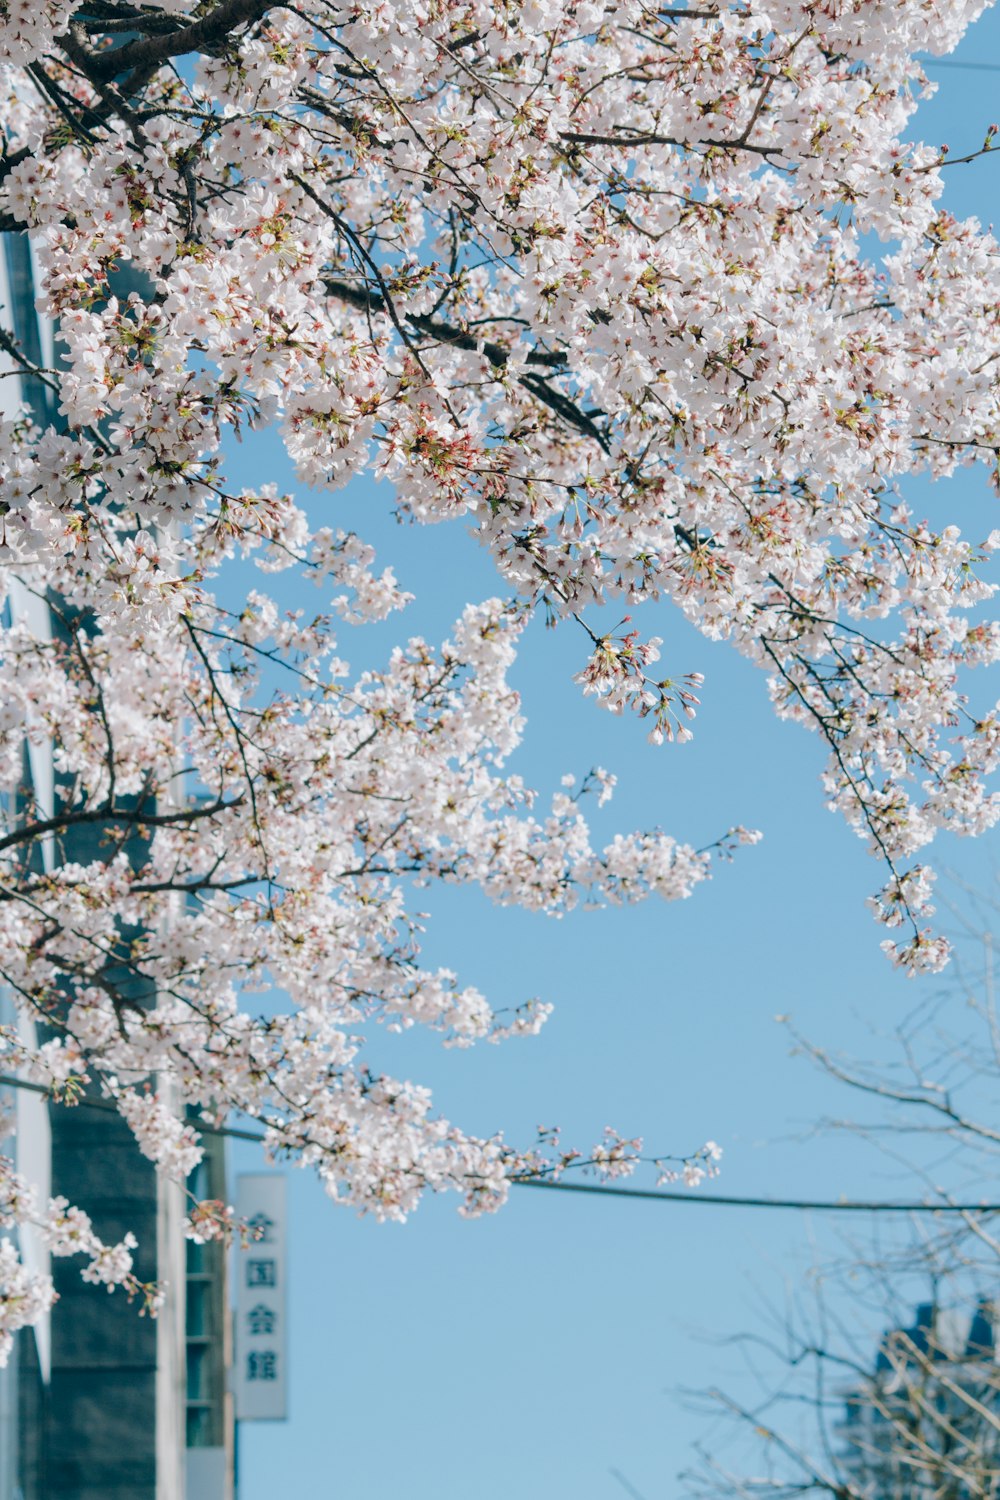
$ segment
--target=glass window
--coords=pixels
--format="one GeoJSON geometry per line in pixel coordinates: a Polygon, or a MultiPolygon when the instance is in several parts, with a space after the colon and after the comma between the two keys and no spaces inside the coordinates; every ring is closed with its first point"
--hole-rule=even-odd
{"type": "Polygon", "coordinates": [[[211,1285],[208,1281],[192,1280],[187,1283],[187,1299],[186,1328],[189,1335],[208,1336],[211,1314],[211,1285]]]}
{"type": "Polygon", "coordinates": [[[186,1416],[186,1446],[192,1448],[212,1446],[211,1417],[210,1410],[206,1407],[189,1407],[186,1416]]]}
{"type": "Polygon", "coordinates": [[[189,1343],[187,1350],[187,1396],[189,1401],[205,1400],[208,1394],[209,1350],[207,1346],[189,1343]]]}

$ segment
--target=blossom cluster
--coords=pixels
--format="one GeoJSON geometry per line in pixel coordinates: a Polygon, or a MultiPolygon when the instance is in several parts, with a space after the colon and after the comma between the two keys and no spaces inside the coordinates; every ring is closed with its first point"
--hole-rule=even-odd
{"type": "MultiPolygon", "coordinates": [[[[685,663],[658,678],[659,639],[592,629],[589,609],[662,600],[763,669],[777,714],[818,734],[829,750],[823,792],[884,867],[874,914],[902,933],[890,954],[912,973],[944,963],[947,945],[926,926],[931,873],[913,859],[942,829],[975,836],[1000,817],[998,708],[969,705],[967,673],[1000,657],[1000,626],[980,618],[1000,531],[976,542],[919,519],[904,493],[912,474],[941,478],[1000,454],[1000,253],[991,233],[942,209],[942,154],[908,139],[926,53],[954,47],[981,0],[787,0],[662,9],[639,0],[364,0],[343,9],[239,0],[72,7],[7,0],[0,16],[0,70],[5,101],[0,228],[30,236],[41,313],[59,327],[57,368],[44,369],[3,329],[4,358],[45,392],[46,414],[10,416],[0,433],[0,593],[11,606],[0,642],[0,791],[10,812],[0,836],[0,973],[51,1038],[27,1065],[56,1088],[85,1075],[116,1101],[149,1156],[181,1176],[198,1157],[197,1129],[171,1114],[155,1080],[211,1119],[237,1109],[261,1120],[270,1146],[315,1166],[335,1197],[390,1218],[408,1213],[424,1189],[457,1188],[470,1212],[496,1206],[536,1157],[440,1120],[425,1089],[368,1071],[360,1027],[432,1027],[454,1046],[534,1032],[548,1012],[536,1001],[507,1017],[450,971],[422,968],[412,883],[475,884],[496,901],[557,915],[582,902],[686,897],[708,874],[711,855],[649,829],[595,847],[577,795],[560,790],[546,813],[505,765],[524,727],[509,674],[531,613],[583,628],[580,686],[607,709],[636,711],[656,742],[689,740],[702,677],[685,663]],[[469,605],[444,645],[405,640],[382,668],[351,675],[331,623],[384,619],[409,599],[362,538],[313,521],[291,495],[227,482],[227,440],[271,423],[301,482],[323,496],[363,471],[391,482],[405,518],[469,526],[496,563],[505,597],[469,605]],[[221,605],[216,577],[237,556],[267,574],[294,568],[318,587],[319,612],[283,613],[262,586],[234,613],[221,605]],[[24,787],[24,745],[55,755],[55,803],[24,787]],[[274,986],[289,998],[274,1014],[254,1015],[245,994],[274,986]],[[51,600],[51,629],[24,601],[51,600]]],[[[756,836],[734,829],[714,846],[723,854],[756,836]]],[[[611,792],[603,771],[580,789],[611,792]]]]}
{"type": "Polygon", "coordinates": [[[45,1272],[28,1270],[9,1231],[30,1229],[52,1255],[57,1257],[82,1256],[86,1259],[81,1271],[84,1280],[111,1290],[121,1286],[130,1298],[141,1297],[144,1311],[156,1312],[163,1294],[158,1287],[140,1282],[133,1271],[132,1253],[137,1243],[131,1232],[115,1245],[100,1240],[86,1214],[60,1196],[40,1205],[32,1187],[16,1172],[10,1158],[0,1155],[0,1230],[7,1231],[0,1238],[0,1366],[7,1363],[17,1329],[33,1325],[49,1311],[57,1298],[51,1276],[45,1272]]]}

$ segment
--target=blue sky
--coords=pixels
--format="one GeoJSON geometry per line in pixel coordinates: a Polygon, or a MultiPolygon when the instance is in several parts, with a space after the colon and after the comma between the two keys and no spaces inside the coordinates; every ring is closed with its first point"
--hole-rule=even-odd
{"type": "MultiPolygon", "coordinates": [[[[467,1128],[527,1141],[539,1124],[562,1124],[566,1139],[589,1144],[608,1122],[663,1151],[691,1148],[711,1136],[726,1148],[719,1190],[737,1194],[861,1195],[899,1190],[888,1164],[860,1145],[811,1131],[820,1116],[846,1113],[844,1095],[790,1052],[780,1012],[823,1045],[871,1056],[872,1030],[889,1032],[923,993],[888,967],[863,899],[880,883],[879,871],[842,821],[825,810],[818,781],[823,755],[815,738],[772,717],[761,672],[698,636],[675,612],[648,606],[636,623],[665,637],[663,659],[672,675],[699,669],[706,678],[693,744],[650,748],[637,722],[596,711],[569,679],[585,660],[585,640],[570,627],[531,630],[514,676],[529,720],[524,747],[511,766],[547,795],[563,773],[602,764],[619,775],[619,792],[596,820],[599,832],[657,824],[700,845],[739,821],[766,833],[687,902],[574,915],[560,922],[493,908],[474,891],[428,893],[427,960],[448,964],[500,1005],[539,995],[557,1007],[539,1039],[450,1053],[429,1039],[372,1037],[372,1061],[433,1085],[439,1108],[467,1128]]],[[[674,1496],[694,1438],[713,1432],[676,1392],[744,1379],[738,1355],[720,1341],[738,1330],[760,1328],[833,1231],[822,1217],[576,1198],[520,1190],[501,1215],[466,1223],[450,1199],[429,1202],[404,1226],[381,1226],[334,1208],[307,1174],[291,1171],[291,1416],[285,1424],[245,1425],[240,1438],[241,1500],[280,1495],[379,1500],[612,1500],[625,1494],[615,1468],[648,1500],[674,1496]]],[[[344,633],[344,655],[369,661],[402,632],[441,637],[465,601],[501,592],[489,562],[459,527],[397,527],[389,490],[360,482],[344,493],[310,502],[323,523],[353,528],[374,543],[418,602],[383,628],[344,633]]],[[[958,153],[978,145],[995,115],[998,74],[940,67],[940,95],[921,109],[921,135],[958,153]]],[[[935,494],[910,492],[978,537],[997,523],[983,476],[966,471],[935,494]]],[[[949,174],[947,206],[990,222],[1000,191],[1000,161],[987,160],[949,174]]],[[[240,483],[294,483],[275,440],[265,436],[238,450],[231,477],[240,483]]],[[[947,844],[935,859],[982,886],[996,881],[989,846],[947,844]]],[[[991,12],[971,33],[956,59],[1000,64],[1000,17],[991,12]]],[[[260,1169],[252,1147],[233,1149],[232,1169],[260,1169]]]]}

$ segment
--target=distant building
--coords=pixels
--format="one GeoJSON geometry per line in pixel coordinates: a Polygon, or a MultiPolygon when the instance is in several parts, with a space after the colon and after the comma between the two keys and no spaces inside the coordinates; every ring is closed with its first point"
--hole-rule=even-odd
{"type": "MultiPolygon", "coordinates": [[[[141,1279],[167,1282],[167,1301],[158,1319],[142,1318],[120,1291],[110,1295],[84,1283],[72,1258],[49,1265],[43,1248],[28,1230],[21,1235],[21,1254],[29,1264],[53,1272],[59,1300],[45,1323],[17,1335],[15,1352],[0,1376],[0,1500],[233,1500],[234,1421],[227,1376],[231,1359],[225,1250],[217,1244],[196,1245],[183,1236],[184,1201],[181,1186],[159,1182],[118,1114],[86,1101],[74,1108],[48,1104],[32,1092],[0,1084],[0,1101],[16,1118],[16,1166],[46,1194],[62,1195],[88,1211],[101,1238],[115,1242],[131,1229],[139,1240],[135,1270],[141,1279]]],[[[0,363],[0,414],[9,415],[26,403],[41,423],[55,420],[53,397],[43,380],[22,371],[14,351],[19,349],[33,365],[54,366],[52,333],[35,316],[31,254],[24,236],[0,235],[0,326],[5,336],[0,363]]],[[[205,1159],[187,1184],[198,1197],[227,1198],[222,1140],[208,1136],[205,1159]]],[[[51,807],[55,787],[51,757],[35,748],[25,754],[25,777],[41,807],[51,807]]],[[[16,614],[30,615],[37,632],[49,629],[45,603],[15,588],[11,607],[16,614]]],[[[93,857],[87,834],[74,836],[73,858],[93,857]]],[[[0,1021],[14,1019],[10,997],[0,992],[0,1021]]]]}
{"type": "Polygon", "coordinates": [[[870,1500],[985,1500],[1000,1496],[1000,1366],[998,1362],[998,1314],[994,1303],[983,1300],[971,1312],[944,1308],[931,1303],[919,1305],[912,1327],[890,1330],[883,1336],[872,1375],[847,1392],[844,1418],[838,1429],[843,1443],[839,1466],[856,1491],[870,1500]]]}

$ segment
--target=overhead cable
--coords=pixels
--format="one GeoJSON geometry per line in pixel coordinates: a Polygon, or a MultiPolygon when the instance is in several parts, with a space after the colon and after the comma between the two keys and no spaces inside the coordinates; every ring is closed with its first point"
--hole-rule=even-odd
{"type": "MultiPolygon", "coordinates": [[[[881,1200],[775,1198],[702,1193],[694,1190],[648,1189],[590,1182],[557,1180],[540,1176],[513,1176],[511,1186],[611,1198],[707,1207],[808,1211],[828,1213],[957,1214],[963,1215],[1000,1213],[1000,1203],[985,1201],[976,1202],[881,1200]]],[[[265,1143],[266,1137],[262,1132],[199,1121],[194,1126],[199,1132],[259,1144],[265,1143]]],[[[48,1095],[47,1087],[6,1075],[0,1075],[0,1085],[48,1095]]],[[[97,1109],[119,1113],[113,1101],[84,1097],[74,1107],[97,1109]]]]}

